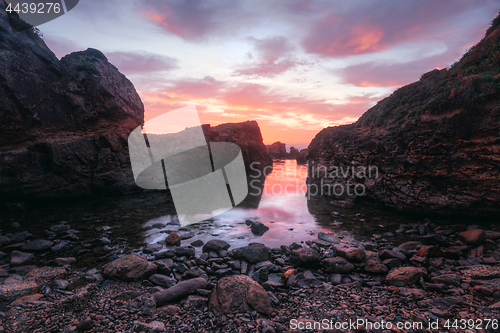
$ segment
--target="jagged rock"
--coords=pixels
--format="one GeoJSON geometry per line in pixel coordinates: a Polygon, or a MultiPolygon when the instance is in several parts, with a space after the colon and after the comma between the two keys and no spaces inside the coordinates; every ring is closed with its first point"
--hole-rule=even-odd
{"type": "Polygon", "coordinates": [[[326,273],[338,273],[345,274],[350,272],[354,270],[354,266],[345,259],[341,257],[336,257],[332,258],[328,258],[321,260],[321,265],[326,273]]]}
{"type": "Polygon", "coordinates": [[[265,232],[269,230],[269,227],[268,227],[260,222],[254,222],[251,226],[251,230],[253,234],[260,236],[262,236],[265,232]]]}
{"type": "Polygon", "coordinates": [[[360,262],[361,262],[366,258],[366,254],[364,250],[359,248],[349,247],[335,247],[336,250],[339,256],[343,257],[349,261],[360,262]]]}
{"type": "Polygon", "coordinates": [[[286,151],[286,144],[282,143],[278,141],[279,142],[275,142],[272,144],[265,147],[267,147],[267,151],[272,158],[275,159],[284,159],[288,157],[288,155],[286,151]]]}
{"type": "Polygon", "coordinates": [[[271,304],[268,296],[265,290],[259,284],[248,277],[243,275],[235,275],[237,276],[226,277],[221,279],[211,294],[209,300],[209,308],[212,312],[220,314],[232,314],[240,312],[250,312],[254,310],[261,313],[268,315],[272,312],[271,304]]]}
{"type": "Polygon", "coordinates": [[[206,306],[207,306],[208,299],[205,297],[193,295],[189,295],[187,299],[185,305],[185,307],[189,308],[202,309],[206,306]]]}
{"type": "Polygon", "coordinates": [[[149,293],[145,293],[137,297],[127,304],[127,308],[134,313],[137,313],[142,316],[148,316],[148,317],[152,316],[153,312],[156,308],[156,302],[155,297],[149,293]]]}
{"type": "Polygon", "coordinates": [[[308,149],[306,148],[301,150],[300,151],[296,157],[297,164],[307,164],[308,160],[308,149]]]}
{"type": "Polygon", "coordinates": [[[418,282],[421,278],[427,276],[421,269],[414,267],[402,267],[391,270],[386,277],[385,281],[387,285],[392,285],[400,287],[411,286],[418,282]]]}
{"type": "Polygon", "coordinates": [[[379,258],[383,260],[388,259],[394,258],[399,260],[404,261],[406,260],[406,255],[398,251],[392,250],[383,250],[378,253],[379,258]]]}
{"type": "Polygon", "coordinates": [[[148,277],[155,273],[157,266],[150,262],[135,255],[126,255],[111,262],[106,264],[102,269],[102,274],[106,277],[114,280],[127,281],[139,281],[148,277]]]}
{"type": "Polygon", "coordinates": [[[79,332],[85,332],[90,330],[93,328],[94,324],[93,320],[91,318],[87,318],[77,324],[76,326],[76,330],[79,332]]]}
{"type": "Polygon", "coordinates": [[[368,259],[364,268],[366,272],[377,274],[383,274],[388,272],[389,270],[387,266],[379,260],[372,258],[373,259],[368,259]]]}
{"type": "Polygon", "coordinates": [[[291,265],[298,266],[313,266],[317,265],[321,261],[321,257],[317,251],[311,248],[299,248],[299,249],[292,251],[289,262],[291,265]]]}
{"type": "Polygon", "coordinates": [[[154,321],[147,323],[139,321],[134,321],[133,330],[136,332],[152,332],[150,333],[159,332],[166,332],[165,324],[163,322],[159,321],[154,321]]]}
{"type": "MultiPolygon", "coordinates": [[[[409,213],[423,213],[464,215],[475,216],[500,214],[500,168],[491,166],[497,165],[498,151],[492,148],[491,143],[500,141],[500,109],[498,105],[498,80],[500,56],[496,49],[500,33],[500,27],[496,20],[482,40],[468,51],[452,68],[436,69],[422,75],[419,81],[400,88],[365,112],[354,124],[329,127],[319,132],[308,146],[310,168],[316,170],[321,167],[351,170],[352,162],[366,171],[364,175],[356,171],[343,174],[340,170],[334,181],[347,187],[347,182],[364,185],[365,192],[354,200],[344,191],[343,195],[332,195],[333,199],[358,203],[367,201],[409,213]],[[477,90],[482,92],[481,98],[477,94],[477,90]]],[[[333,181],[331,174],[311,172],[307,181],[320,187],[333,181]]]]}
{"type": "Polygon", "coordinates": [[[268,260],[269,254],[269,250],[264,244],[260,243],[250,243],[248,246],[236,249],[232,251],[232,256],[238,259],[243,258],[251,263],[256,263],[262,261],[268,260]]]}

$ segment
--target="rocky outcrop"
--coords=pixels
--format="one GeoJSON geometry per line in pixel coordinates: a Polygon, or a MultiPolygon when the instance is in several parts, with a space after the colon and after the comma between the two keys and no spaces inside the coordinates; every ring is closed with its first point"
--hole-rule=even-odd
{"type": "Polygon", "coordinates": [[[269,145],[266,146],[269,154],[273,159],[284,159],[288,157],[288,155],[286,149],[286,144],[282,143],[278,141],[279,142],[274,142],[273,144],[269,145]]]}
{"type": "Polygon", "coordinates": [[[230,123],[222,124],[217,126],[203,125],[203,129],[207,142],[229,142],[237,144],[240,147],[247,171],[251,171],[251,169],[257,169],[262,170],[266,167],[270,166],[272,171],[272,159],[269,155],[263,141],[261,132],[257,122],[255,121],[248,121],[240,123],[230,123]],[[250,166],[254,163],[252,167],[250,166]]]}
{"type": "Polygon", "coordinates": [[[87,195],[94,193],[128,192],[135,188],[128,156],[127,139],[129,132],[143,122],[144,107],[131,82],[112,65],[100,51],[92,49],[70,54],[59,61],[32,29],[16,31],[23,24],[15,12],[8,14],[5,10],[5,2],[0,0],[0,97],[0,196],[2,200],[25,200],[29,198],[56,198],[87,195]]]}
{"type": "Polygon", "coordinates": [[[498,50],[500,39],[500,17],[496,17],[483,40],[464,55],[462,59],[449,69],[435,70],[423,75],[419,81],[399,89],[370,109],[354,124],[327,128],[321,131],[308,146],[308,157],[310,164],[309,183],[319,185],[339,183],[346,188],[349,182],[355,185],[360,184],[358,193],[362,193],[361,185],[365,188],[364,196],[342,196],[340,190],[329,194],[341,200],[355,202],[361,199],[406,212],[446,214],[488,215],[500,213],[500,106],[500,54],[498,50]],[[325,167],[329,172],[337,167],[340,172],[325,175],[325,167]],[[370,175],[357,172],[375,167],[370,175]],[[354,165],[355,171],[342,176],[342,170],[350,170],[354,165]]]}
{"type": "MultiPolygon", "coordinates": [[[[15,12],[7,14],[4,0],[0,1],[0,123],[0,201],[11,202],[127,193],[141,190],[135,183],[130,164],[127,139],[131,131],[144,122],[144,107],[132,83],[114,67],[100,51],[93,49],[73,53],[58,60],[33,29],[25,29],[26,25],[15,12]]],[[[254,168],[272,170],[272,160],[268,154],[257,121],[249,121],[241,123],[213,126],[203,125],[207,141],[237,143],[241,149],[246,168],[250,170],[251,163],[256,162],[254,168]]],[[[250,198],[249,202],[257,201],[261,198],[250,198]]]]}

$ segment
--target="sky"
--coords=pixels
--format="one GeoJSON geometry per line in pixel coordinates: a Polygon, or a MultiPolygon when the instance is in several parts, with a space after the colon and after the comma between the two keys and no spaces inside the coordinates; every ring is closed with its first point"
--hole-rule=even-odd
{"type": "Polygon", "coordinates": [[[144,104],[146,120],[187,105],[196,105],[202,123],[216,124],[254,120],[258,121],[266,145],[280,140],[290,146],[307,145],[322,128],[355,122],[366,110],[398,88],[419,79],[422,74],[433,69],[449,67],[484,36],[485,31],[500,10],[500,0],[364,0],[318,1],[298,0],[252,1],[228,0],[82,0],[68,13],[39,27],[46,43],[59,58],[72,52],[93,48],[101,50],[116,67],[132,81],[144,104]]]}

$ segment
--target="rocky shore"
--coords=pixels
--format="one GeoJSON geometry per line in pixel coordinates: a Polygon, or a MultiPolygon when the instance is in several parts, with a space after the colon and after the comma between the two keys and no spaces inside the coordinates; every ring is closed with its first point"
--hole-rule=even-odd
{"type": "Polygon", "coordinates": [[[377,330],[359,326],[355,330],[335,328],[323,332],[362,332],[366,329],[375,332],[424,332],[430,323],[439,323],[439,331],[460,332],[495,332],[494,326],[484,327],[487,320],[500,318],[500,229],[493,226],[488,231],[478,226],[446,225],[427,221],[421,224],[405,225],[365,241],[345,240],[341,233],[333,234],[319,233],[316,240],[269,248],[260,242],[232,249],[229,243],[219,239],[191,242],[173,231],[161,242],[133,249],[114,244],[107,237],[107,229],[103,228],[102,235],[91,242],[78,242],[77,232],[67,223],[55,225],[46,231],[47,239],[33,239],[28,230],[1,235],[0,332],[303,332],[320,330],[299,330],[326,319],[339,323],[360,319],[374,323],[383,321],[394,323],[421,324],[425,329],[377,330]],[[81,256],[92,248],[103,248],[108,262],[100,267],[76,268],[81,256]],[[483,330],[444,327],[455,320],[483,320],[483,330]],[[401,244],[392,244],[391,240],[394,235],[405,235],[408,240],[401,244]]]}

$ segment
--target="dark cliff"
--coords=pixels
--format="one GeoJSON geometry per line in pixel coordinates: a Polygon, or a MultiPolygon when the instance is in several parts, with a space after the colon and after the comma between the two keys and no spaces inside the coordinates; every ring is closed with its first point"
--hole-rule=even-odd
{"type": "Polygon", "coordinates": [[[364,199],[405,212],[448,214],[486,215],[500,213],[500,15],[495,20],[483,39],[449,69],[435,70],[423,75],[419,81],[399,89],[370,109],[354,124],[323,129],[311,142],[308,152],[311,165],[317,167],[378,166],[379,177],[342,177],[336,180],[310,175],[309,182],[317,184],[323,179],[324,183],[341,182],[364,183],[366,190],[364,199]]]}
{"type": "Polygon", "coordinates": [[[58,198],[102,193],[127,192],[135,188],[128,157],[127,138],[131,130],[143,123],[144,107],[131,82],[112,65],[100,51],[89,49],[83,52],[72,53],[59,61],[32,29],[17,32],[16,27],[22,27],[23,23],[17,15],[5,13],[5,2],[0,0],[0,195],[1,200],[13,200],[35,198],[58,198]]]}

